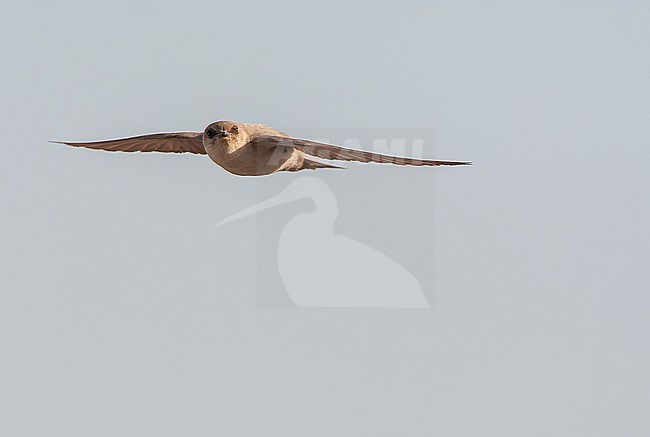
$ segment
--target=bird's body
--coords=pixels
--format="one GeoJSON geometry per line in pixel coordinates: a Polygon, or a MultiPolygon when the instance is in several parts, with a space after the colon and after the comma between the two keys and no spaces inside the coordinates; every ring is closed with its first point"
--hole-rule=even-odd
{"type": "MultiPolygon", "coordinates": [[[[291,139],[289,135],[267,126],[259,124],[249,124],[229,122],[220,122],[211,129],[216,128],[225,133],[221,135],[213,135],[211,130],[207,129],[203,136],[203,144],[206,151],[211,160],[231,173],[242,176],[266,175],[280,171],[296,171],[304,169],[305,165],[310,166],[317,162],[308,160],[304,153],[297,149],[290,147],[279,148],[267,145],[255,140],[272,137],[291,139]],[[232,131],[236,126],[236,132],[232,131]]],[[[323,163],[319,163],[326,167],[334,167],[323,163]]]]}
{"type": "Polygon", "coordinates": [[[466,165],[470,162],[421,160],[422,159],[396,157],[370,152],[349,149],[333,145],[291,137],[287,134],[262,124],[239,123],[231,121],[217,121],[207,126],[204,132],[185,132],[153,134],[114,140],[91,142],[61,142],[67,145],[112,151],[139,152],[161,152],[207,154],[211,160],[232,174],[243,176],[255,176],[266,175],[282,171],[295,171],[322,168],[341,168],[313,159],[318,158],[334,160],[387,163],[399,165],[428,166],[451,165],[466,165]]]}

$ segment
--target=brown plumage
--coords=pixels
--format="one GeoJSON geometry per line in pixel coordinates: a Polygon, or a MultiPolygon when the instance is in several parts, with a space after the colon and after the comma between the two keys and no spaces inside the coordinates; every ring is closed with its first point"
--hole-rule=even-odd
{"type": "Polygon", "coordinates": [[[384,163],[415,166],[470,165],[471,162],[430,160],[392,156],[366,151],[355,150],[304,139],[294,138],[273,128],[259,124],[238,123],[230,121],[217,121],[207,126],[204,132],[185,132],[152,134],[120,139],[90,142],[56,142],[72,146],[111,151],[185,153],[206,154],[217,164],[231,173],[243,176],[252,176],[265,175],[281,171],[296,171],[308,169],[331,168],[342,168],[313,159],[318,158],[329,160],[384,163]]]}

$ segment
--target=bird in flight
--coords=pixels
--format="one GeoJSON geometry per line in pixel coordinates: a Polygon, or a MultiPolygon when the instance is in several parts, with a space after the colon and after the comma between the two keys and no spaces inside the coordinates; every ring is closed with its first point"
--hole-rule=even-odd
{"type": "Polygon", "coordinates": [[[282,171],[297,171],[309,169],[332,168],[342,168],[317,159],[327,160],[383,163],[414,166],[471,165],[472,162],[428,160],[391,156],[372,152],[356,150],[319,142],[292,137],[271,127],[260,124],[241,123],[230,121],[216,121],[207,126],[203,132],[183,132],[150,134],[120,139],[90,142],[53,141],[65,145],[112,151],[135,152],[155,152],[207,154],[211,160],[232,174],[243,176],[255,176],[266,175],[282,171]]]}

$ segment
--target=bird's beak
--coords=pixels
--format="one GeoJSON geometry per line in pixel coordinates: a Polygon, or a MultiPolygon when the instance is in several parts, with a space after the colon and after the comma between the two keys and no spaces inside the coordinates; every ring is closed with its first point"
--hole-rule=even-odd
{"type": "Polygon", "coordinates": [[[223,131],[219,131],[215,136],[219,138],[229,136],[229,133],[227,131],[221,130],[223,131]]]}

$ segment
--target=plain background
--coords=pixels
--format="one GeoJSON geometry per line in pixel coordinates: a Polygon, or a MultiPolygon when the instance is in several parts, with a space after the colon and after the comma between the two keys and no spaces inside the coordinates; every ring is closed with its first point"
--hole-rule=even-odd
{"type": "MultiPolygon", "coordinates": [[[[442,2],[56,2],[3,2],[0,25],[2,152],[0,171],[0,432],[3,436],[244,435],[640,436],[650,434],[649,375],[650,148],[650,10],[644,1],[442,2]],[[215,118],[263,122],[278,128],[435,128],[436,155],[476,161],[470,171],[435,173],[435,306],[429,311],[257,308],[255,267],[247,262],[257,247],[255,220],[226,237],[212,225],[221,218],[255,202],[261,180],[236,178],[197,156],[129,155],[77,150],[46,143],[46,139],[97,139],[168,130],[200,130],[215,118]]],[[[363,178],[372,167],[359,165],[346,176],[363,178]]]]}

